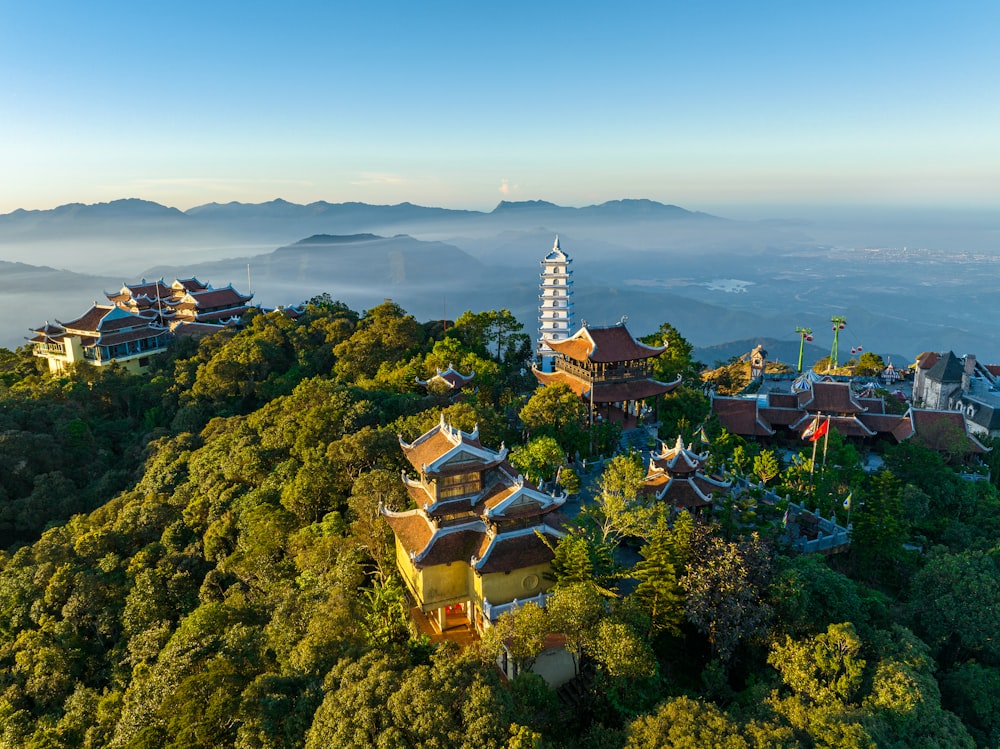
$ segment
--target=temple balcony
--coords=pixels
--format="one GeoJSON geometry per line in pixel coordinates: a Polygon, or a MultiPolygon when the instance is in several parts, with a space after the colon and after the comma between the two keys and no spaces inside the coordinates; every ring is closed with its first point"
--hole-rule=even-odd
{"type": "Polygon", "coordinates": [[[647,366],[617,366],[601,370],[588,368],[577,364],[563,357],[556,360],[555,369],[560,370],[587,382],[592,383],[596,382],[605,383],[629,382],[637,380],[647,379],[650,375],[647,366]]]}
{"type": "Polygon", "coordinates": [[[67,356],[65,346],[60,343],[35,343],[33,346],[33,352],[35,356],[50,358],[63,358],[67,356]]]}

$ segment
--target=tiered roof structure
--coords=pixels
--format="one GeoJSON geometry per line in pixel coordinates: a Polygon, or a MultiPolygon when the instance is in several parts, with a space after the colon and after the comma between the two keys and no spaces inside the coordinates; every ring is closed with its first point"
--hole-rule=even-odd
{"type": "Polygon", "coordinates": [[[796,383],[799,391],[790,393],[767,393],[763,402],[756,398],[712,396],[712,411],[729,432],[750,437],[772,437],[781,429],[789,429],[801,436],[817,415],[830,418],[830,428],[846,436],[865,438],[891,434],[901,417],[886,414],[882,398],[864,398],[851,391],[850,383],[801,378],[796,383]]]}
{"type": "Polygon", "coordinates": [[[854,394],[849,382],[815,381],[804,380],[803,389],[793,393],[767,393],[765,399],[715,396],[712,400],[711,410],[729,432],[746,437],[773,437],[785,428],[801,436],[817,416],[830,419],[830,428],[844,436],[862,439],[882,437],[898,442],[915,437],[933,449],[968,455],[980,454],[988,450],[969,431],[963,410],[924,409],[912,408],[903,416],[886,414],[882,398],[868,398],[854,394]]]}
{"type": "Polygon", "coordinates": [[[622,410],[630,414],[634,405],[647,398],[670,392],[680,385],[681,377],[670,383],[659,382],[650,376],[650,360],[666,350],[666,346],[658,347],[649,346],[634,339],[625,326],[624,318],[617,325],[608,327],[590,327],[585,324],[572,336],[563,340],[548,340],[548,344],[556,354],[554,371],[548,374],[533,366],[535,377],[543,384],[564,383],[590,404],[621,404],[622,410]]]}
{"type": "Polygon", "coordinates": [[[168,286],[162,279],[123,285],[118,291],[105,294],[111,304],[105,305],[95,303],[87,313],[71,322],[46,323],[33,331],[35,335],[29,339],[36,355],[47,359],[51,371],[58,371],[78,361],[100,366],[116,362],[138,372],[148,366],[150,355],[164,351],[175,335],[204,335],[221,330],[227,325],[238,324],[247,310],[253,295],[242,295],[230,285],[217,290],[195,278],[176,280],[168,286]]]}
{"type": "Polygon", "coordinates": [[[717,476],[711,476],[704,473],[709,453],[698,454],[690,443],[686,448],[679,435],[673,447],[668,448],[665,442],[660,444],[660,452],[651,456],[644,484],[644,490],[653,494],[655,499],[678,509],[696,510],[711,505],[715,496],[726,493],[732,488],[732,482],[717,476]]]}
{"type": "Polygon", "coordinates": [[[555,353],[548,343],[566,339],[573,328],[574,312],[572,297],[572,271],[569,267],[573,260],[560,248],[558,234],[552,249],[541,262],[543,270],[540,276],[539,311],[539,332],[537,350],[541,371],[552,372],[555,353]]]}
{"type": "Polygon", "coordinates": [[[418,605],[443,630],[447,628],[447,612],[456,608],[479,630],[489,626],[509,604],[541,596],[552,583],[546,578],[553,555],[543,536],[555,543],[561,535],[559,509],[565,501],[565,495],[546,494],[522,477],[508,461],[506,447],[496,451],[481,445],[477,428],[468,434],[446,423],[443,416],[439,424],[410,444],[400,439],[401,448],[416,474],[403,473],[403,480],[417,508],[401,512],[381,510],[396,537],[397,565],[418,605]]]}
{"type": "Polygon", "coordinates": [[[102,305],[95,303],[84,315],[70,322],[48,322],[34,330],[35,335],[29,339],[35,355],[46,359],[53,373],[79,361],[98,366],[106,365],[116,361],[136,369],[148,366],[149,357],[166,349],[172,337],[167,327],[157,320],[135,314],[113,305],[102,305]]]}
{"type": "Polygon", "coordinates": [[[439,388],[445,390],[449,390],[456,393],[472,385],[475,375],[475,371],[470,372],[468,375],[463,375],[454,368],[453,364],[449,364],[448,368],[444,370],[436,367],[436,374],[425,381],[416,377],[416,383],[429,389],[439,388]]]}
{"type": "Polygon", "coordinates": [[[212,324],[237,323],[249,308],[253,294],[244,295],[234,289],[231,284],[218,289],[195,278],[174,280],[168,287],[162,279],[150,282],[143,278],[139,284],[124,284],[119,291],[105,294],[109,300],[116,305],[134,313],[146,316],[155,316],[166,322],[194,322],[212,324]]]}

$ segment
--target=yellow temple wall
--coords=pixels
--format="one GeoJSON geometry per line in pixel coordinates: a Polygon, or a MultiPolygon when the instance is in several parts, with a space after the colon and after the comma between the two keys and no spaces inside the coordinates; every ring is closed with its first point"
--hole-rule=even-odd
{"type": "Polygon", "coordinates": [[[475,577],[475,591],[479,600],[485,598],[492,604],[510,603],[515,599],[522,600],[535,596],[551,587],[553,582],[545,578],[545,574],[551,572],[550,563],[543,563],[514,570],[509,573],[497,572],[475,577]]]}
{"type": "Polygon", "coordinates": [[[419,570],[419,578],[421,582],[420,601],[425,610],[432,609],[458,602],[470,600],[471,592],[469,583],[470,571],[469,565],[461,562],[454,562],[450,564],[437,565],[419,570]]]}
{"type": "Polygon", "coordinates": [[[397,567],[422,610],[430,611],[449,604],[472,600],[471,570],[468,564],[458,562],[417,569],[410,559],[407,551],[396,539],[396,555],[397,567]]]}

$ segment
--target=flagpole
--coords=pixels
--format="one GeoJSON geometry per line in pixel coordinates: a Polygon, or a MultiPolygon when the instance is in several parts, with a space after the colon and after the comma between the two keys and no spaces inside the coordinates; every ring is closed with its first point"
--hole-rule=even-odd
{"type": "MultiPolygon", "coordinates": [[[[810,466],[810,485],[811,493],[815,502],[815,497],[816,489],[814,477],[816,459],[816,455],[818,444],[818,440],[813,439],[812,441],[813,445],[812,458],[810,466]]],[[[819,423],[814,419],[813,425],[819,423]]],[[[819,419],[818,415],[815,419],[819,419]]]]}
{"type": "Polygon", "coordinates": [[[825,470],[826,459],[827,455],[828,440],[829,434],[829,428],[830,416],[827,416],[826,424],[827,428],[824,434],[823,468],[825,470]]]}

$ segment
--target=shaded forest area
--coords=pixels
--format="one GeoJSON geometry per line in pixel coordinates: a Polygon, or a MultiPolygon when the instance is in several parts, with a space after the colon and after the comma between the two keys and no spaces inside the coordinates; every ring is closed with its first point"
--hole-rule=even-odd
{"type": "MultiPolygon", "coordinates": [[[[886,470],[867,476],[856,446],[832,435],[827,469],[814,481],[806,449],[787,464],[773,451],[724,433],[710,420],[687,342],[667,323],[651,338],[671,340],[671,349],[656,363],[658,380],[682,374],[692,382],[656,404],[664,438],[690,438],[705,423],[712,464],[845,519],[844,496],[853,496],[851,551],[833,558],[795,555],[784,539],[781,504],[768,507],[755,492],[721,501],[707,523],[651,505],[637,489],[646,470],[634,454],[620,454],[606,463],[596,494],[555,548],[554,593],[544,610],[530,604],[501,619],[479,646],[462,652],[415,637],[393,561],[392,538],[377,509],[406,507],[399,436],[410,441],[445,417],[462,429],[478,424],[484,444],[512,446],[511,459],[528,476],[551,481],[569,456],[612,453],[620,435],[606,423],[590,431],[582,403],[559,388],[538,389],[527,371],[531,343],[508,312],[466,313],[450,325],[418,322],[391,301],[360,314],[327,297],[317,297],[296,322],[279,312],[249,317],[246,330],[180,343],[146,376],[87,366],[56,376],[41,373],[28,350],[0,351],[0,544],[7,549],[0,557],[0,747],[256,747],[924,747],[996,747],[1000,737],[1000,561],[999,449],[989,454],[993,481],[966,482],[941,456],[913,442],[884,447],[886,470]],[[564,633],[580,673],[572,696],[555,694],[527,670],[505,684],[492,664],[501,645],[526,670],[552,631],[564,633]],[[449,366],[476,373],[477,392],[457,403],[414,382],[449,366]],[[638,550],[638,565],[621,568],[621,548],[638,550]]],[[[559,478],[569,490],[580,477],[564,469],[559,478]]]]}

